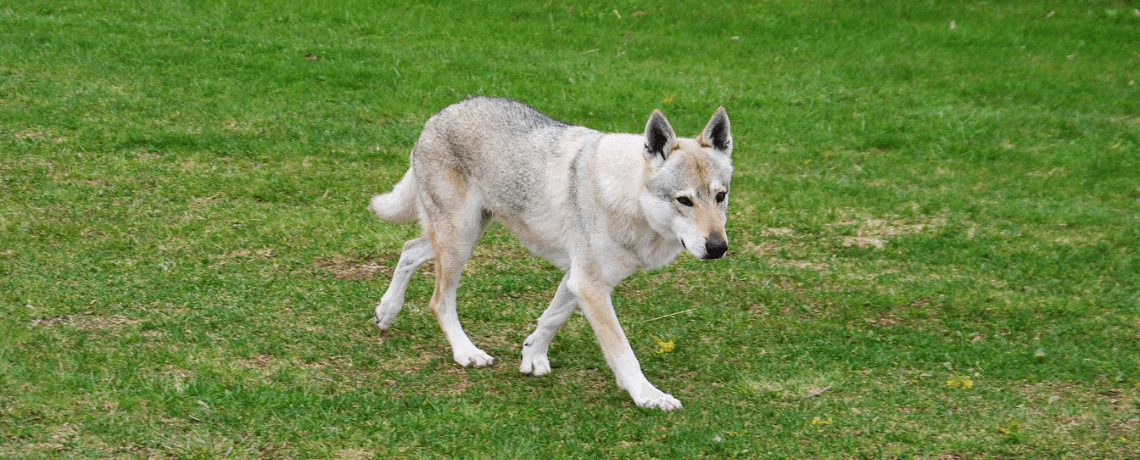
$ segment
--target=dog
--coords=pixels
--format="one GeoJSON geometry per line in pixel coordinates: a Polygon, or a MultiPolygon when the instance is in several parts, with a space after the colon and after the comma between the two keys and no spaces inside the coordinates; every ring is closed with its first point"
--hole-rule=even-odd
{"type": "Polygon", "coordinates": [[[724,107],[718,108],[697,138],[679,138],[661,110],[653,110],[642,134],[608,134],[558,121],[523,103],[508,99],[476,96],[445,108],[428,119],[411,153],[409,169],[389,193],[373,196],[368,207],[382,218],[396,222],[417,218],[423,230],[421,237],[405,242],[390,285],[375,310],[375,325],[387,331],[401,310],[410,278],[423,263],[435,259],[436,281],[429,305],[450,344],[455,362],[463,366],[490,366],[494,359],[472,343],[458,320],[455,296],[461,273],[474,245],[492,221],[501,221],[535,254],[546,258],[564,272],[553,299],[522,346],[520,372],[537,377],[552,371],[547,354],[553,336],[578,306],[591,326],[620,388],[626,390],[638,406],[672,410],[682,408],[681,401],[653,386],[646,378],[615,313],[611,295],[614,286],[637,270],[665,266],[684,250],[700,259],[719,259],[727,252],[726,216],[732,171],[730,122],[724,107]]]}

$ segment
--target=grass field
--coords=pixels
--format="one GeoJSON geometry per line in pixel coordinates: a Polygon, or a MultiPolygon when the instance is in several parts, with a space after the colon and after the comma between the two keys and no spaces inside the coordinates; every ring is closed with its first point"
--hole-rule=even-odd
{"type": "Polygon", "coordinates": [[[1134,458],[1140,450],[1140,93],[1140,5],[1131,1],[525,2],[513,5],[424,3],[121,0],[97,2],[12,0],[0,5],[0,458],[876,458],[1134,458]],[[470,262],[459,294],[460,314],[472,339],[498,359],[492,368],[457,367],[426,304],[431,292],[430,264],[412,282],[404,312],[389,333],[378,331],[370,321],[404,241],[418,235],[418,226],[383,223],[365,210],[370,195],[388,190],[407,168],[407,155],[427,116],[473,93],[517,98],[567,122],[609,131],[640,132],[653,108],[661,108],[682,135],[695,135],[719,104],[730,113],[736,147],[728,258],[710,263],[684,255],[664,269],[636,274],[614,291],[618,313],[650,380],[686,404],[676,413],[639,409],[616,386],[587,323],[577,314],[553,341],[551,375],[532,379],[517,372],[520,345],[553,294],[560,272],[523,249],[501,226],[492,226],[470,262]],[[675,343],[667,353],[654,338],[675,343]]]}

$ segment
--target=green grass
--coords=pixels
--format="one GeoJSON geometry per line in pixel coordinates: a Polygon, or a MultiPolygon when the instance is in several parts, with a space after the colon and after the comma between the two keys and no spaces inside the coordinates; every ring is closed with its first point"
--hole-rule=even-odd
{"type": "Polygon", "coordinates": [[[508,6],[365,2],[143,1],[74,2],[17,0],[0,6],[0,458],[1128,458],[1140,450],[1140,79],[1140,15],[1134,2],[802,2],[528,3],[508,6]],[[474,341],[498,358],[493,369],[460,369],[427,308],[430,266],[412,281],[405,311],[389,333],[375,330],[370,319],[404,241],[418,235],[417,226],[381,223],[364,208],[371,194],[386,191],[402,175],[420,126],[433,112],[472,93],[512,97],[572,123],[610,131],[639,132],[653,108],[662,108],[683,135],[695,135],[719,104],[729,109],[736,143],[729,258],[707,263],[684,255],[667,268],[632,276],[614,292],[620,317],[650,380],[686,404],[676,413],[638,409],[615,384],[589,328],[579,314],[558,334],[551,351],[554,374],[531,379],[517,373],[519,347],[554,292],[558,271],[528,254],[501,226],[492,227],[470,262],[460,293],[461,315],[474,341]],[[675,341],[675,351],[660,354],[652,337],[675,341]]]}

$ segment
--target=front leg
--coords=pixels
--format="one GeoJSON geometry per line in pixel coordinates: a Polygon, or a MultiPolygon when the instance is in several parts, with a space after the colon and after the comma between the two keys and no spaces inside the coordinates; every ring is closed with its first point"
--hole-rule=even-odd
{"type": "Polygon", "coordinates": [[[549,346],[555,334],[573,313],[577,302],[575,297],[566,286],[567,275],[560,283],[551,303],[538,320],[537,329],[523,342],[522,356],[520,371],[530,376],[540,376],[550,372],[551,368],[548,356],[549,346]]]}
{"type": "Polygon", "coordinates": [[[567,284],[568,289],[573,292],[585,316],[595,332],[608,364],[615,375],[618,386],[626,390],[639,407],[656,407],[666,411],[679,409],[683,406],[679,400],[653,386],[644,375],[637,359],[621,327],[613,307],[609,289],[605,284],[588,277],[574,275],[567,284]]]}

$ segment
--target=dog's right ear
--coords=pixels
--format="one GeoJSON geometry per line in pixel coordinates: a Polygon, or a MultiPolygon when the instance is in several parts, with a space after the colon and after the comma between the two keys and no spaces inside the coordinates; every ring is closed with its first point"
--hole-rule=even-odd
{"type": "Polygon", "coordinates": [[[644,153],[649,160],[654,161],[664,161],[669,153],[676,146],[676,135],[671,125],[660,110],[655,109],[649,119],[645,129],[645,149],[644,153]]]}

